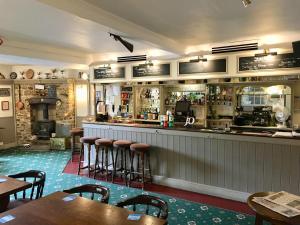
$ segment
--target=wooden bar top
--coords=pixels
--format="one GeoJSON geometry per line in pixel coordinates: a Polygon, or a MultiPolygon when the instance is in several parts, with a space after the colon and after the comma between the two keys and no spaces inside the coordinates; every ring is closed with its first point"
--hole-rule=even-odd
{"type": "Polygon", "coordinates": [[[289,218],[284,216],[261,205],[260,204],[253,201],[253,198],[258,197],[264,197],[275,193],[273,192],[260,192],[258,193],[253,194],[248,198],[247,202],[250,208],[252,208],[256,213],[256,225],[261,225],[263,224],[263,220],[265,220],[275,225],[276,224],[295,225],[299,225],[300,223],[300,216],[291,217],[289,218]]]}
{"type": "Polygon", "coordinates": [[[10,225],[76,225],[149,225],[163,225],[167,224],[167,221],[150,216],[144,215],[137,221],[130,221],[127,219],[128,215],[134,213],[125,209],[110,205],[101,203],[84,198],[78,197],[71,201],[65,201],[62,199],[70,194],[62,192],[55,192],[55,193],[31,202],[4,213],[0,214],[0,218],[1,218],[7,215],[11,215],[16,218],[9,222],[10,225]]]}
{"type": "Polygon", "coordinates": [[[277,131],[283,131],[291,134],[292,129],[288,128],[265,127],[245,126],[231,126],[231,131],[226,131],[223,129],[214,129],[206,128],[200,125],[195,125],[188,127],[184,127],[183,124],[177,124],[173,127],[163,127],[157,124],[147,124],[131,123],[125,124],[127,123],[115,123],[107,122],[87,121],[83,121],[83,124],[89,124],[100,125],[125,127],[138,128],[146,128],[162,130],[169,131],[175,131],[194,132],[199,133],[220,134],[229,135],[252,136],[272,138],[290,139],[299,140],[300,137],[295,136],[287,137],[280,136],[282,137],[273,137],[272,135],[277,131]]]}

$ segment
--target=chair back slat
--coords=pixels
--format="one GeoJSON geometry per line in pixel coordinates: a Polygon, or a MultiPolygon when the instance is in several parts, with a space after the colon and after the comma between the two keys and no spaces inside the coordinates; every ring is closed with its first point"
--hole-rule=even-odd
{"type": "Polygon", "coordinates": [[[150,206],[156,208],[158,211],[157,216],[158,218],[167,219],[168,215],[168,203],[163,200],[157,197],[148,195],[139,195],[137,196],[118,203],[117,204],[116,206],[121,207],[129,206],[133,206],[133,211],[136,211],[136,205],[146,205],[146,207],[145,214],[149,215],[150,210],[150,206]]]}
{"type": "MultiPolygon", "coordinates": [[[[22,198],[25,199],[26,197],[26,190],[23,190],[23,193],[22,198]]],[[[27,180],[25,176],[23,180],[25,181],[23,182],[27,182],[27,180]]]]}
{"type": "Polygon", "coordinates": [[[108,203],[110,195],[110,191],[109,188],[100,185],[92,184],[86,184],[81,186],[72,188],[67,190],[64,190],[64,192],[71,194],[78,194],[79,192],[79,196],[82,197],[82,193],[88,193],[92,194],[90,195],[91,200],[94,200],[96,194],[101,196],[101,200],[99,200],[103,203],[108,203]]]}
{"type": "MultiPolygon", "coordinates": [[[[41,198],[43,194],[44,185],[45,185],[46,176],[45,172],[36,170],[29,170],[29,171],[11,175],[8,176],[16,179],[20,179],[26,182],[28,182],[32,183],[32,185],[29,199],[31,200],[41,198]]],[[[22,193],[22,198],[25,199],[26,197],[26,191],[28,190],[23,190],[22,193]]],[[[14,196],[16,200],[18,197],[18,195],[16,194],[14,196]]]]}

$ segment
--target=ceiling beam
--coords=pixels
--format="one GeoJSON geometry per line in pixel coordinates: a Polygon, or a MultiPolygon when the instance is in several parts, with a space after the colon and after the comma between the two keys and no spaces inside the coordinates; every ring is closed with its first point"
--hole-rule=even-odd
{"type": "Polygon", "coordinates": [[[90,62],[90,55],[80,52],[61,48],[50,46],[38,44],[27,42],[22,41],[4,40],[4,42],[0,48],[0,54],[7,55],[11,55],[23,57],[39,59],[44,60],[49,60],[54,62],[58,62],[77,65],[80,66],[87,66],[90,62]]]}
{"type": "Polygon", "coordinates": [[[117,16],[102,9],[83,0],[37,0],[40,2],[56,8],[67,12],[77,16],[97,23],[126,34],[142,42],[150,43],[154,47],[177,54],[182,55],[184,54],[184,47],[179,43],[174,40],[152,31],[129,21],[117,16]]]}

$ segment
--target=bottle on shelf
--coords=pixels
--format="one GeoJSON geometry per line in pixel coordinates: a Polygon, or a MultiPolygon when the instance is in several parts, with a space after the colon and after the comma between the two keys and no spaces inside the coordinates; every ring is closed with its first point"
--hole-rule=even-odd
{"type": "Polygon", "coordinates": [[[165,100],[165,105],[169,105],[170,103],[168,96],[165,100]]]}

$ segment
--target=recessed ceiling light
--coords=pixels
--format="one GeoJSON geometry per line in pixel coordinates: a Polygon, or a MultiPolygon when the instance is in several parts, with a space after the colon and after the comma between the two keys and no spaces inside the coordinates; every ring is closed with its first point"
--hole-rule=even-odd
{"type": "Polygon", "coordinates": [[[277,52],[270,52],[270,51],[265,49],[263,53],[259,53],[255,54],[255,57],[260,58],[261,57],[272,56],[276,56],[277,54],[277,52]]]}
{"type": "Polygon", "coordinates": [[[201,57],[199,56],[195,59],[191,59],[190,62],[192,63],[203,62],[207,62],[207,58],[201,57]]]}
{"type": "Polygon", "coordinates": [[[242,0],[242,4],[243,2],[244,7],[248,7],[252,2],[252,0],[242,0]]]}

